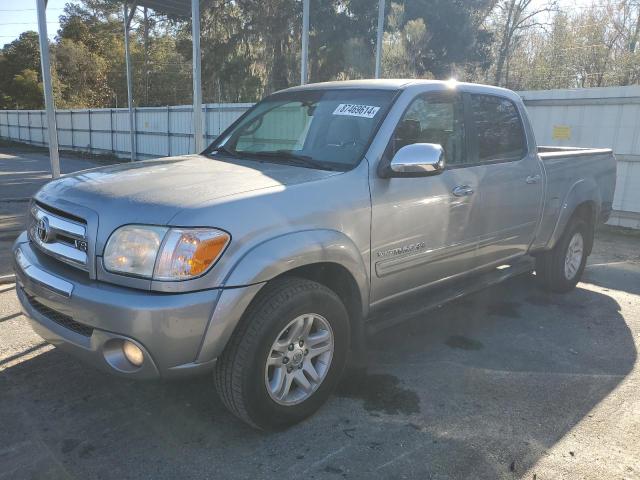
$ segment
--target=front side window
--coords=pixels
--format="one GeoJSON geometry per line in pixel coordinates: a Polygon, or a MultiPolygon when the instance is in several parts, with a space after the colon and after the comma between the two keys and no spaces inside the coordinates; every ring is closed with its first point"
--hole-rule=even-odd
{"type": "Polygon", "coordinates": [[[428,143],[441,145],[445,154],[445,160],[448,165],[460,165],[465,163],[466,159],[464,119],[462,102],[458,95],[431,94],[417,97],[406,110],[394,133],[393,140],[393,154],[406,145],[417,143],[428,143]]]}
{"type": "Polygon", "coordinates": [[[276,94],[259,103],[228,132],[208,149],[248,159],[256,158],[280,163],[289,161],[311,167],[345,170],[354,167],[362,158],[371,140],[392,102],[396,92],[392,90],[353,89],[303,90],[276,94]]]}
{"type": "Polygon", "coordinates": [[[477,136],[478,160],[484,162],[519,160],[527,153],[526,140],[520,116],[514,103],[508,99],[489,95],[471,95],[472,116],[477,136]]]}

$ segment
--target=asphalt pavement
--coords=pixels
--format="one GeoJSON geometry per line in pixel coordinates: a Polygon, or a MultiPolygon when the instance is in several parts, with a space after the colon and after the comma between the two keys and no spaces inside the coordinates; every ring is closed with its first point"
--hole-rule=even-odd
{"type": "Polygon", "coordinates": [[[216,395],[210,376],[172,382],[133,382],[96,371],[39,340],[20,313],[13,284],[0,285],[0,479],[44,478],[49,479],[169,479],[180,478],[243,479],[283,478],[362,479],[629,479],[640,479],[640,373],[637,352],[640,341],[640,235],[601,230],[583,280],[574,292],[563,295],[542,293],[528,274],[443,307],[376,335],[371,339],[368,371],[345,377],[338,391],[314,417],[280,433],[255,432],[226,412],[216,395]]]}

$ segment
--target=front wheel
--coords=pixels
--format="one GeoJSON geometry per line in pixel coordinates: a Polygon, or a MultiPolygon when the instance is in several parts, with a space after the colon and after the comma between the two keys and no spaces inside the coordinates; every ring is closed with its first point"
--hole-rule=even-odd
{"type": "Polygon", "coordinates": [[[336,385],[346,362],[349,345],[349,324],[347,312],[339,297],[325,286],[303,278],[285,278],[267,285],[251,305],[216,365],[214,379],[219,394],[226,407],[239,418],[255,427],[266,429],[281,428],[298,422],[314,413],[326,400],[336,385]]]}
{"type": "Polygon", "coordinates": [[[561,238],[553,249],[538,256],[536,260],[536,276],[541,286],[545,289],[553,292],[564,293],[573,289],[580,280],[586,266],[587,254],[587,240],[592,233],[587,224],[582,220],[577,218],[572,220],[561,238]]]}

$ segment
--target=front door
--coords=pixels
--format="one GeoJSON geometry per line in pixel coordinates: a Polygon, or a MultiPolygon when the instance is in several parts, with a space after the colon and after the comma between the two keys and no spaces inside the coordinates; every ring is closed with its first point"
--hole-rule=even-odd
{"type": "Polygon", "coordinates": [[[447,168],[439,175],[411,178],[380,178],[372,175],[371,192],[372,196],[371,269],[371,298],[374,305],[408,292],[467,271],[474,267],[476,243],[468,224],[477,212],[478,204],[475,192],[486,166],[464,166],[469,162],[462,96],[457,92],[419,94],[408,106],[397,126],[385,154],[386,162],[403,146],[414,143],[439,143],[444,149],[447,168]]]}

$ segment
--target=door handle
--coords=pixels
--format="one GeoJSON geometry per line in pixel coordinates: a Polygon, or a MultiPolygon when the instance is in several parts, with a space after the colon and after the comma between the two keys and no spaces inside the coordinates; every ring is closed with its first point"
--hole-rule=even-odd
{"type": "Polygon", "coordinates": [[[530,175],[526,177],[526,183],[529,184],[535,184],[539,182],[541,180],[541,176],[538,174],[534,175],[530,175]]]}
{"type": "Polygon", "coordinates": [[[468,185],[460,185],[455,187],[452,191],[453,195],[459,197],[473,195],[474,191],[472,187],[468,185]]]}

